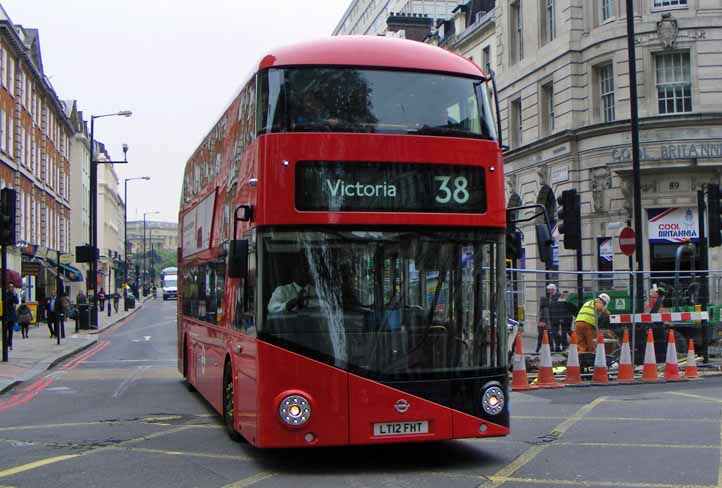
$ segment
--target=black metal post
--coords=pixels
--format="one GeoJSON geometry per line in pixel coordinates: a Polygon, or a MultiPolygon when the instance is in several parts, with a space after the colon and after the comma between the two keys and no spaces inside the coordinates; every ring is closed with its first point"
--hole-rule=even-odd
{"type": "Polygon", "coordinates": [[[98,182],[97,167],[94,155],[94,123],[95,117],[91,115],[90,146],[89,156],[90,174],[89,190],[90,194],[89,199],[90,206],[89,210],[90,216],[90,234],[89,239],[93,255],[90,264],[90,286],[88,291],[89,303],[90,325],[92,327],[98,325],[97,303],[97,273],[98,269],[97,254],[97,186],[98,182]],[[91,290],[93,299],[90,300],[91,294],[91,290]]]}
{"type": "MultiPolygon", "coordinates": [[[[706,235],[705,220],[705,216],[706,208],[704,196],[704,190],[697,191],[698,209],[699,241],[698,245],[701,264],[700,281],[700,303],[701,311],[705,311],[707,307],[709,296],[708,269],[709,271],[708,254],[708,243],[706,235]]],[[[703,320],[701,330],[701,345],[704,363],[708,363],[709,359],[708,348],[708,336],[709,322],[703,320]]]]}
{"type": "Polygon", "coordinates": [[[61,271],[60,264],[60,252],[59,249],[56,253],[56,298],[57,296],[55,307],[56,316],[55,327],[56,343],[60,345],[61,328],[60,324],[61,319],[60,316],[63,312],[61,305],[64,294],[62,280],[60,275],[61,271]]]}
{"type": "Polygon", "coordinates": [[[6,318],[8,307],[10,306],[7,300],[7,248],[5,244],[2,244],[0,252],[1,252],[2,278],[1,279],[3,307],[2,320],[2,362],[8,362],[8,345],[9,333],[8,324],[6,318]]]}
{"type": "Polygon", "coordinates": [[[626,2],[628,54],[630,97],[633,172],[633,195],[635,235],[635,248],[638,276],[636,282],[637,294],[636,298],[637,304],[637,310],[643,310],[644,297],[643,282],[644,261],[643,256],[643,239],[641,195],[640,157],[639,134],[639,120],[638,116],[636,62],[634,19],[634,2],[629,0],[626,2]]]}

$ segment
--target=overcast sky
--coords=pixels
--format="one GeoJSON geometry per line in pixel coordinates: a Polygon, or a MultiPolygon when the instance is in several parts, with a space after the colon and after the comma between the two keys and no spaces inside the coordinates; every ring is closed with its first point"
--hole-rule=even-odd
{"type": "Polygon", "coordinates": [[[135,0],[0,0],[13,23],[39,29],[44,71],[61,99],[76,99],[85,116],[132,110],[132,118],[112,117],[95,120],[95,138],[105,143],[114,160],[122,159],[122,143],[129,143],[128,166],[115,166],[120,178],[119,192],[123,194],[123,178],[150,176],[150,181],[128,182],[128,220],[141,219],[143,212],[159,211],[158,220],[177,221],[182,175],[186,160],[223,111],[261,56],[272,47],[330,35],[349,4],[350,0],[135,0]]]}

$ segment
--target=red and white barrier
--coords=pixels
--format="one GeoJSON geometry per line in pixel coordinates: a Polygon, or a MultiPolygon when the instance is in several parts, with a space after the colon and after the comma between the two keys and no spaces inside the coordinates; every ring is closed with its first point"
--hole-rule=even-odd
{"type": "Polygon", "coordinates": [[[678,322],[704,320],[708,320],[708,312],[664,312],[660,313],[625,314],[610,315],[610,324],[650,323],[663,322],[665,323],[672,322],[678,322]]]}

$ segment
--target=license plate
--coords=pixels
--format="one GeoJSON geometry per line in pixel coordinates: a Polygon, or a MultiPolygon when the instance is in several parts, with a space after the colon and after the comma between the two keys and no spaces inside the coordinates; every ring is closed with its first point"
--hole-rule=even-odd
{"type": "Polygon", "coordinates": [[[429,432],[429,421],[413,421],[411,422],[394,422],[374,423],[373,426],[374,436],[412,435],[421,434],[425,434],[429,432]]]}

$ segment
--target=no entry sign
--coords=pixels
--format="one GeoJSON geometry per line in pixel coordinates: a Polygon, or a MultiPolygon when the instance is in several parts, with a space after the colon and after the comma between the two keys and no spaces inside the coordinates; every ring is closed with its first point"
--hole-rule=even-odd
{"type": "Polygon", "coordinates": [[[635,250],[635,230],[629,227],[625,227],[621,232],[619,238],[620,248],[623,254],[630,256],[634,254],[635,250]]]}

